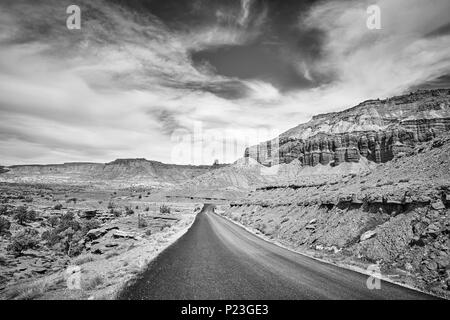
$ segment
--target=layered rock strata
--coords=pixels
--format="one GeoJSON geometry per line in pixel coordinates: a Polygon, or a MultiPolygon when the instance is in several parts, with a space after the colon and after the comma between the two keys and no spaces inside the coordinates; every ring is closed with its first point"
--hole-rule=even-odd
{"type": "Polygon", "coordinates": [[[438,90],[420,91],[384,100],[369,100],[344,111],[314,116],[311,121],[300,125],[282,134],[278,138],[246,149],[244,156],[253,158],[262,164],[269,165],[281,163],[289,163],[297,158],[303,166],[325,165],[329,164],[338,165],[344,162],[358,162],[361,156],[377,163],[386,162],[392,159],[397,155],[410,152],[417,143],[431,140],[442,133],[450,130],[450,89],[440,89],[438,90]]]}

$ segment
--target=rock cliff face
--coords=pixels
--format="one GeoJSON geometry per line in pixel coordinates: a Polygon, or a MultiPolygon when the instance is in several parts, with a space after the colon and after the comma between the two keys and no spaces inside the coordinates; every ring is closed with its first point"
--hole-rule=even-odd
{"type": "Polygon", "coordinates": [[[305,166],[314,166],[318,164],[326,164],[338,165],[344,162],[358,162],[361,156],[376,163],[387,162],[400,153],[409,153],[417,143],[431,140],[441,133],[450,130],[450,89],[438,89],[436,90],[420,91],[383,100],[369,100],[347,110],[315,116],[308,122],[291,129],[280,135],[278,139],[274,139],[246,149],[244,157],[252,157],[262,164],[269,165],[280,163],[289,163],[296,158],[305,166]]]}

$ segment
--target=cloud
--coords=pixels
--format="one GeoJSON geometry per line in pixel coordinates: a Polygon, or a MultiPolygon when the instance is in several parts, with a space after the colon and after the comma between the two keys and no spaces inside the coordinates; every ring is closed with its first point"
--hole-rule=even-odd
{"type": "MultiPolygon", "coordinates": [[[[139,10],[109,1],[77,1],[82,10],[82,29],[70,31],[65,27],[66,7],[73,3],[65,0],[42,0],[37,7],[33,1],[18,0],[0,2],[0,144],[1,164],[64,162],[69,161],[107,161],[121,157],[142,157],[169,162],[174,144],[170,136],[180,128],[190,134],[199,122],[205,130],[215,129],[243,139],[260,129],[266,132],[283,131],[304,121],[314,114],[342,109],[367,99],[394,95],[434,79],[444,79],[449,72],[450,61],[448,23],[449,1],[435,0],[433,7],[422,1],[390,0],[376,1],[382,12],[382,30],[367,30],[365,6],[370,2],[350,1],[321,1],[302,13],[292,24],[293,33],[297,29],[299,41],[312,44],[312,48],[287,53],[272,66],[268,69],[280,69],[279,60],[289,60],[298,73],[311,82],[319,81],[317,86],[285,91],[277,89],[263,77],[239,79],[230,75],[220,75],[212,65],[193,63],[192,52],[238,47],[252,57],[248,50],[255,41],[275,43],[275,47],[285,45],[275,35],[265,38],[265,32],[273,27],[275,14],[258,1],[238,1],[230,8],[198,2],[193,10],[207,17],[204,22],[195,24],[168,22],[151,11],[139,10]]],[[[242,69],[249,67],[244,61],[239,64],[242,69]]],[[[205,158],[203,163],[212,163],[213,158],[205,158]]]]}
{"type": "Polygon", "coordinates": [[[426,2],[417,0],[413,1],[399,0],[393,1],[382,0],[378,1],[333,1],[320,4],[312,8],[306,18],[301,20],[300,27],[319,29],[324,32],[325,37],[323,49],[325,57],[317,62],[312,68],[321,72],[325,70],[336,77],[338,81],[333,85],[341,87],[342,92],[349,92],[350,88],[364,95],[381,96],[396,94],[420,83],[441,76],[449,71],[449,65],[450,53],[447,49],[450,42],[448,35],[437,38],[426,38],[426,34],[448,23],[448,16],[445,12],[450,11],[450,2],[443,0],[435,0],[432,7],[426,2]],[[381,30],[369,30],[366,26],[367,13],[366,8],[370,5],[378,5],[381,10],[381,30]]]}

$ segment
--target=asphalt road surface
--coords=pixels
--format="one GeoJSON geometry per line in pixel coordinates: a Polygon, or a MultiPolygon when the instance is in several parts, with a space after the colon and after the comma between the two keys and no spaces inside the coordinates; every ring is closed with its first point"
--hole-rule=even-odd
{"type": "Polygon", "coordinates": [[[432,299],[434,297],[386,282],[381,282],[381,288],[369,290],[366,284],[368,276],[320,262],[269,243],[248,232],[244,229],[213,213],[212,206],[206,205],[188,232],[175,243],[160,254],[136,282],[122,291],[118,299],[247,299],[251,300],[264,299],[432,299]]]}

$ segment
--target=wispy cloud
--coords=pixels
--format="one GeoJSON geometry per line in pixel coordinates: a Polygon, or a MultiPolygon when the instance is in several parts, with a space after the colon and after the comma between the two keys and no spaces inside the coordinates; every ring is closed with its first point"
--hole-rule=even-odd
{"type": "Polygon", "coordinates": [[[181,127],[190,131],[200,121],[205,129],[233,130],[240,133],[261,128],[285,130],[305,120],[315,113],[339,109],[370,98],[392,95],[446,74],[450,71],[449,33],[445,27],[448,23],[449,2],[445,0],[434,0],[433,7],[425,1],[381,0],[377,2],[382,11],[382,30],[368,30],[365,25],[367,1],[336,1],[320,2],[305,12],[298,13],[298,20],[292,22],[302,36],[310,29],[312,35],[320,34],[320,55],[291,52],[286,56],[306,79],[313,82],[318,78],[330,79],[316,87],[283,92],[265,79],[241,79],[237,77],[220,75],[211,64],[193,64],[192,51],[247,45],[257,40],[283,45],[276,38],[265,39],[265,26],[270,20],[270,10],[256,0],[241,0],[228,12],[222,7],[212,13],[211,23],[174,28],[149,11],[136,11],[110,1],[76,1],[82,9],[82,29],[78,31],[65,28],[66,8],[71,2],[64,0],[50,0],[34,1],[19,0],[0,2],[0,144],[1,164],[62,162],[67,161],[107,161],[119,157],[142,157],[171,162],[172,133],[181,127]]]}

